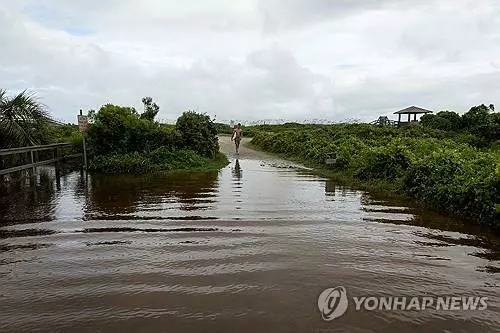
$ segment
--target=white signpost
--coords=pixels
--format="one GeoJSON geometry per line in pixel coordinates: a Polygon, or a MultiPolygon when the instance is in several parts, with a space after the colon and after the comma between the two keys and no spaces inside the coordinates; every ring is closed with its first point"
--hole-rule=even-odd
{"type": "Polygon", "coordinates": [[[78,115],[78,124],[79,128],[82,133],[86,133],[88,130],[88,116],[78,115]]]}

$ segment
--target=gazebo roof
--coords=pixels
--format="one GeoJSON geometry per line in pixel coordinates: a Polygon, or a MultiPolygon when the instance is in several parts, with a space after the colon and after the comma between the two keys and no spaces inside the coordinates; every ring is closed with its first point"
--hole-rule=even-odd
{"type": "Polygon", "coordinates": [[[403,109],[399,111],[394,112],[394,114],[423,114],[432,113],[432,111],[421,108],[414,106],[410,106],[410,107],[403,109]]]}

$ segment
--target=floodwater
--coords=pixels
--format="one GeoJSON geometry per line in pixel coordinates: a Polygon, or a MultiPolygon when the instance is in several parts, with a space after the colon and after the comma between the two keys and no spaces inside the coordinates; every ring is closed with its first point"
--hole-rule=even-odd
{"type": "Polygon", "coordinates": [[[411,203],[388,200],[351,188],[344,187],[290,164],[262,154],[243,153],[237,161],[231,154],[231,164],[219,172],[144,176],[104,176],[72,171],[56,174],[52,168],[40,169],[34,185],[14,184],[2,189],[0,200],[0,332],[12,332],[275,332],[500,332],[500,248],[498,238],[482,230],[472,230],[459,221],[413,207],[411,203]],[[487,297],[487,308],[482,310],[448,310],[431,308],[416,310],[357,309],[351,297],[433,297],[487,297]],[[349,304],[345,314],[331,321],[323,321],[318,305],[318,297],[324,289],[339,286],[346,288],[349,304]]]}

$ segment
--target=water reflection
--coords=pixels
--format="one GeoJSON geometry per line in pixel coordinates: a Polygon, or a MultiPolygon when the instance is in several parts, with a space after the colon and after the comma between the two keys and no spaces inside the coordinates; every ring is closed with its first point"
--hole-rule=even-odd
{"type": "Polygon", "coordinates": [[[0,225],[10,225],[22,223],[54,220],[55,201],[57,193],[60,189],[60,172],[56,172],[51,168],[39,168],[38,172],[35,177],[7,183],[8,184],[0,184],[0,225]]]}
{"type": "MultiPolygon", "coordinates": [[[[0,217],[5,220],[23,216],[41,224],[0,228],[0,331],[86,331],[161,330],[165,322],[171,322],[173,331],[197,332],[201,327],[218,332],[240,327],[242,332],[269,331],[327,331],[333,326],[322,322],[314,305],[321,289],[339,282],[355,295],[377,294],[398,295],[462,295],[477,294],[499,299],[499,238],[480,230],[467,229],[455,219],[415,207],[411,203],[371,194],[288,167],[283,163],[239,159],[219,172],[113,176],[75,172],[59,176],[50,172],[38,178],[36,187],[22,186],[1,195],[0,217]]],[[[498,305],[492,302],[487,310],[479,313],[450,312],[437,314],[432,312],[347,312],[335,329],[352,332],[432,331],[440,327],[471,332],[499,332],[498,305]]]]}
{"type": "Polygon", "coordinates": [[[242,172],[240,164],[239,159],[237,159],[236,158],[234,167],[232,168],[233,180],[236,180],[234,181],[238,182],[241,180],[242,176],[242,172]]]}
{"type": "Polygon", "coordinates": [[[206,208],[209,204],[213,203],[216,195],[218,172],[207,172],[205,173],[161,173],[149,175],[91,175],[89,183],[89,197],[88,208],[86,213],[116,215],[133,213],[139,211],[155,211],[160,212],[175,208],[186,211],[206,208]]]}
{"type": "MultiPolygon", "coordinates": [[[[363,196],[365,192],[361,192],[352,187],[345,186],[338,183],[337,181],[329,179],[324,179],[324,191],[326,196],[329,197],[341,196],[343,197],[355,195],[356,196],[360,195],[363,196]]],[[[314,173],[306,173],[315,177],[314,173]]]]}
{"type": "Polygon", "coordinates": [[[334,182],[330,180],[326,180],[325,183],[325,192],[326,196],[329,196],[334,197],[337,189],[337,184],[334,182]]]}
{"type": "MultiPolygon", "coordinates": [[[[232,181],[232,192],[234,199],[234,206],[235,210],[240,211],[242,208],[243,200],[241,199],[242,187],[242,182],[243,174],[239,159],[234,160],[234,166],[231,167],[232,181]]],[[[232,218],[238,218],[236,215],[232,218]]]]}

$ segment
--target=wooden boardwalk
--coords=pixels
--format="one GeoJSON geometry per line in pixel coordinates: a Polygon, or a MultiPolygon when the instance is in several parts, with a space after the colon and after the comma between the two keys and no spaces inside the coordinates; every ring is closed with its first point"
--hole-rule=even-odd
{"type": "Polygon", "coordinates": [[[71,143],[58,143],[56,144],[42,145],[22,147],[6,149],[0,149],[0,177],[15,172],[30,169],[35,173],[38,166],[50,164],[70,159],[82,157],[82,153],[76,154],[63,154],[64,149],[71,147],[71,143]],[[5,167],[3,160],[5,156],[20,155],[25,155],[25,156],[29,155],[29,158],[23,158],[29,161],[29,163],[25,163],[17,166],[5,167]],[[38,152],[44,151],[48,151],[50,150],[53,152],[51,158],[44,159],[40,160],[38,157],[38,152]]]}

